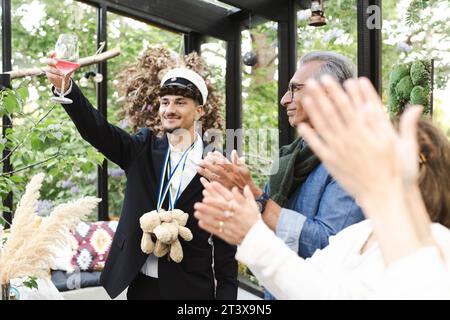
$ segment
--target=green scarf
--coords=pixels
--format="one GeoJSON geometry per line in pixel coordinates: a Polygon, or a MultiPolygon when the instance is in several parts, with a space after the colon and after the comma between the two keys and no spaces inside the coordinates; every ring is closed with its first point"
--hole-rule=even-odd
{"type": "Polygon", "coordinates": [[[301,147],[302,139],[298,138],[292,143],[280,148],[280,155],[278,161],[278,171],[269,177],[269,197],[283,208],[287,201],[304,182],[312,171],[320,164],[320,160],[313,153],[309,146],[301,147]]]}

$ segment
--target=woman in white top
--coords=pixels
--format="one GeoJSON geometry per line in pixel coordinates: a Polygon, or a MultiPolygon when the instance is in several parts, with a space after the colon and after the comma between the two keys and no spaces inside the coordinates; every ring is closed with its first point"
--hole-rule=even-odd
{"type": "Polygon", "coordinates": [[[304,106],[314,128],[302,124],[298,130],[335,178],[351,193],[362,207],[369,220],[349,227],[330,239],[330,246],[316,252],[310,259],[304,260],[288,249],[262,221],[251,193],[247,187],[242,195],[236,190],[229,191],[217,182],[209,183],[203,180],[205,187],[203,202],[195,205],[195,214],[201,227],[221,237],[227,241],[239,245],[236,257],[248,266],[264,286],[279,299],[303,299],[326,298],[342,299],[355,298],[450,298],[449,272],[447,263],[450,252],[449,212],[450,208],[450,146],[445,137],[429,123],[422,120],[416,128],[422,108],[411,108],[403,114],[398,135],[383,110],[380,99],[367,79],[350,80],[344,84],[345,92],[330,77],[324,77],[320,84],[314,81],[308,83],[304,106]]]}

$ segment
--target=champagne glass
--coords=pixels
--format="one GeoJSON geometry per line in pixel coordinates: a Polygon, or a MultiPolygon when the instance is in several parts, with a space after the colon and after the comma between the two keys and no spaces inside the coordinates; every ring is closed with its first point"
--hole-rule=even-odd
{"type": "Polygon", "coordinates": [[[59,103],[64,104],[70,104],[73,102],[71,99],[64,97],[65,80],[66,76],[80,67],[80,64],[77,62],[79,58],[78,37],[73,34],[61,34],[58,39],[55,45],[55,58],[56,62],[55,67],[63,73],[62,82],[60,93],[59,97],[53,97],[52,100],[59,103]]]}

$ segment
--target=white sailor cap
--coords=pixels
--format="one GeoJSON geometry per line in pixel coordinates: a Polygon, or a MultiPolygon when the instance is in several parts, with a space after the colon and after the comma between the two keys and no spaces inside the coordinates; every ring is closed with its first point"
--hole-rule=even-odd
{"type": "Polygon", "coordinates": [[[168,87],[176,87],[185,88],[191,91],[195,96],[199,96],[199,101],[200,105],[204,105],[207,99],[208,94],[208,90],[206,84],[204,80],[199,74],[194,71],[190,69],[184,68],[175,68],[168,71],[164,76],[160,84],[161,88],[168,87]]]}

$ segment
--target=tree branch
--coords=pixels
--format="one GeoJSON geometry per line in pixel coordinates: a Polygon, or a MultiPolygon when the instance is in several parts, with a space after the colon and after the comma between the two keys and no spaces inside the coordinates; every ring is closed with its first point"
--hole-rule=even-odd
{"type": "Polygon", "coordinates": [[[0,163],[2,163],[12,155],[12,153],[19,149],[19,148],[23,146],[23,145],[26,141],[28,137],[39,124],[50,114],[57,105],[56,104],[52,106],[40,120],[36,123],[34,125],[31,129],[29,133],[25,136],[24,140],[13,148],[5,157],[0,160],[0,163]]]}
{"type": "Polygon", "coordinates": [[[51,157],[41,161],[27,166],[22,168],[0,174],[0,178],[1,177],[17,173],[18,172],[26,170],[36,166],[40,165],[49,161],[59,156],[61,154],[58,152],[52,156],[51,157]]]}
{"type": "MultiPolygon", "coordinates": [[[[107,51],[103,53],[83,58],[78,61],[81,67],[90,65],[110,59],[120,55],[120,49],[116,48],[107,51]]],[[[44,67],[34,67],[36,68],[21,69],[13,71],[5,72],[11,74],[11,79],[15,79],[30,76],[37,76],[44,75],[45,71],[44,67]]]]}

